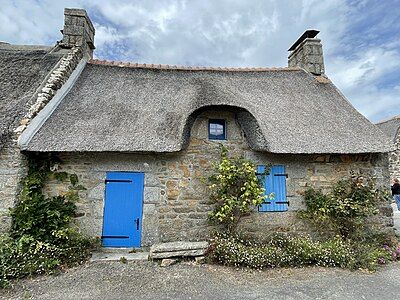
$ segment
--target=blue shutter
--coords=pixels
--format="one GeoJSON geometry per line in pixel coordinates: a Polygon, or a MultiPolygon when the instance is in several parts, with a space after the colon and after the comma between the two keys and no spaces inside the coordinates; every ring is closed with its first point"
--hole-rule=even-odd
{"type": "Polygon", "coordinates": [[[273,201],[275,210],[273,211],[286,211],[288,210],[288,206],[286,194],[286,180],[285,167],[281,165],[277,165],[279,166],[272,166],[273,172],[271,172],[273,175],[273,187],[275,195],[275,197],[273,201]]]}
{"type": "MultiPolygon", "coordinates": [[[[266,203],[260,206],[259,211],[266,212],[288,211],[288,205],[286,195],[286,180],[285,167],[281,165],[272,166],[270,170],[270,174],[267,175],[264,182],[265,194],[267,195],[274,194],[274,199],[266,199],[266,203]]],[[[264,172],[265,168],[264,166],[258,166],[257,170],[258,174],[264,172]],[[259,171],[262,170],[262,172],[259,171]]]]}

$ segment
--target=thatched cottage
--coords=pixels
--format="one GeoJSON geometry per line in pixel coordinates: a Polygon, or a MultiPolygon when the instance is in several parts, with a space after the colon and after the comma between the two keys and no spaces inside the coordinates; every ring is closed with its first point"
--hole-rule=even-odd
{"type": "MultiPolygon", "coordinates": [[[[92,59],[94,27],[84,10],[66,9],[62,40],[53,47],[22,47],[0,44],[1,78],[2,147],[0,161],[0,181],[3,222],[7,221],[6,209],[15,203],[18,191],[17,183],[26,171],[26,158],[46,159],[49,152],[60,159],[57,170],[76,174],[86,190],[80,191],[79,216],[77,221],[82,231],[94,236],[102,236],[104,246],[144,246],[163,241],[204,239],[209,234],[207,215],[210,210],[207,188],[201,178],[209,172],[211,163],[219,159],[219,145],[223,144],[233,153],[240,154],[256,162],[259,167],[272,164],[268,189],[279,195],[242,221],[240,228],[256,236],[276,231],[299,232],[308,230],[295,216],[297,210],[303,207],[302,192],[309,186],[325,188],[340,178],[360,174],[374,176],[378,186],[389,186],[387,155],[389,142],[378,128],[356,111],[325,74],[321,41],[316,36],[319,31],[307,30],[290,48],[288,68],[226,68],[192,67],[114,62],[92,59]]],[[[392,226],[391,208],[382,208],[381,226],[392,226]]],[[[48,187],[49,193],[65,189],[62,183],[54,182],[48,187]]]]}
{"type": "Polygon", "coordinates": [[[378,123],[377,122],[377,126],[391,139],[394,144],[394,148],[392,150],[389,154],[389,170],[391,178],[400,178],[400,116],[396,116],[392,118],[378,123]]]}

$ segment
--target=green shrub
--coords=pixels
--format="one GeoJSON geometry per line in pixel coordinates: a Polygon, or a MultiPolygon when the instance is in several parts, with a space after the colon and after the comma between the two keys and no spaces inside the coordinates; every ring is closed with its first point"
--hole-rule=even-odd
{"type": "Polygon", "coordinates": [[[209,216],[210,221],[218,225],[222,225],[229,230],[234,230],[242,217],[250,212],[255,207],[265,202],[265,191],[262,187],[259,179],[256,174],[256,170],[255,166],[252,162],[241,157],[228,157],[227,149],[222,146],[221,157],[219,163],[213,165],[215,173],[208,178],[210,192],[210,202],[216,206],[209,216]]]}
{"type": "MultiPolygon", "coordinates": [[[[79,198],[76,191],[72,190],[64,196],[46,197],[43,193],[43,188],[51,173],[47,163],[41,165],[31,164],[28,175],[23,181],[23,187],[18,205],[11,210],[12,222],[12,227],[9,235],[0,236],[0,287],[7,287],[10,279],[21,278],[35,274],[52,273],[56,271],[61,267],[71,266],[84,262],[90,255],[91,251],[96,244],[95,240],[84,236],[78,232],[76,228],[72,226],[73,219],[76,214],[76,206],[74,202],[79,198]]],[[[69,177],[62,175],[59,180],[64,180],[69,177]]]]}
{"type": "Polygon", "coordinates": [[[21,201],[14,209],[11,214],[13,218],[12,235],[15,239],[25,235],[32,236],[41,241],[53,241],[55,238],[55,234],[61,229],[68,227],[76,211],[76,207],[74,203],[68,200],[63,196],[58,196],[49,198],[45,198],[42,194],[37,195],[32,195],[32,197],[27,200],[21,201]]]}
{"type": "Polygon", "coordinates": [[[24,235],[18,239],[14,239],[6,235],[0,236],[0,287],[7,287],[10,279],[22,278],[28,276],[36,274],[49,274],[57,271],[57,267],[73,266],[86,261],[90,254],[90,250],[93,246],[92,241],[75,234],[70,234],[66,240],[59,240],[59,245],[52,243],[48,243],[36,240],[32,236],[24,235]]]}
{"type": "MultiPolygon", "coordinates": [[[[389,197],[383,192],[375,189],[371,181],[367,181],[366,185],[360,180],[354,181],[350,179],[340,181],[334,185],[330,193],[324,194],[320,191],[312,189],[307,190],[305,194],[306,210],[298,213],[300,217],[309,221],[320,234],[318,240],[313,240],[307,236],[299,236],[275,235],[270,237],[262,243],[233,233],[229,231],[216,233],[210,242],[209,257],[212,261],[225,265],[247,267],[258,269],[280,267],[298,267],[310,265],[374,270],[381,264],[400,259],[400,247],[399,242],[391,236],[375,230],[368,221],[368,218],[378,213],[378,207],[383,201],[388,201],[389,197]]],[[[226,163],[228,170],[230,165],[226,163]]],[[[226,189],[221,191],[226,193],[226,189]]]]}
{"type": "Polygon", "coordinates": [[[252,239],[229,233],[225,233],[217,232],[211,240],[208,256],[211,261],[228,266],[245,267],[260,269],[282,267],[295,267],[310,266],[337,267],[353,269],[366,269],[372,271],[376,270],[379,265],[385,264],[391,261],[396,261],[400,259],[400,245],[396,240],[389,241],[385,244],[374,241],[360,243],[355,241],[345,240],[339,236],[333,237],[322,241],[314,240],[307,236],[300,236],[276,235],[272,236],[267,240],[261,243],[252,239]]]}
{"type": "Polygon", "coordinates": [[[323,242],[311,240],[309,237],[293,237],[280,235],[272,236],[268,242],[260,243],[238,236],[225,233],[216,233],[211,242],[209,252],[209,256],[211,260],[224,265],[239,267],[248,267],[258,269],[281,267],[298,267],[312,265],[331,267],[349,267],[353,265],[354,255],[350,244],[339,238],[334,238],[323,242]]]}
{"type": "Polygon", "coordinates": [[[371,224],[368,219],[379,212],[379,205],[390,200],[388,194],[383,191],[375,189],[373,182],[369,179],[360,179],[355,180],[349,179],[339,181],[334,185],[329,193],[325,194],[318,190],[308,189],[305,193],[305,198],[306,210],[298,212],[300,217],[310,222],[319,233],[326,238],[327,237],[339,236],[344,240],[351,245],[355,257],[350,267],[375,270],[379,264],[385,263],[391,260],[399,259],[384,248],[387,247],[397,249],[398,243],[392,236],[378,231],[371,224]]]}
{"type": "Polygon", "coordinates": [[[388,200],[386,195],[381,190],[376,190],[370,179],[365,186],[361,180],[355,181],[351,179],[338,181],[332,188],[330,193],[324,194],[320,191],[310,188],[305,193],[305,198],[306,210],[299,212],[300,217],[309,221],[314,225],[316,229],[325,234],[330,233],[334,235],[338,234],[345,238],[351,238],[360,234],[360,231],[368,230],[368,218],[379,212],[378,206],[384,201],[388,200]]]}

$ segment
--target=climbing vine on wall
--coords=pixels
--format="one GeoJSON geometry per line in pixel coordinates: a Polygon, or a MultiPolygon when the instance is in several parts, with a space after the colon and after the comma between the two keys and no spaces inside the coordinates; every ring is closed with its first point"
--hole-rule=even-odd
{"type": "Polygon", "coordinates": [[[356,180],[352,179],[344,179],[335,183],[330,192],[325,194],[318,190],[310,188],[305,192],[305,201],[306,209],[298,213],[300,217],[309,221],[319,230],[326,233],[338,234],[344,238],[353,238],[369,228],[371,225],[368,221],[368,219],[379,212],[379,206],[383,203],[387,203],[391,200],[386,193],[375,188],[372,180],[367,178],[360,177],[356,180]]]}
{"type": "Polygon", "coordinates": [[[235,229],[238,223],[243,216],[249,213],[257,206],[263,203],[266,198],[264,189],[256,173],[256,168],[254,163],[242,157],[228,156],[228,152],[226,148],[221,146],[221,160],[213,165],[214,173],[208,179],[208,184],[210,191],[210,202],[215,205],[214,210],[208,215],[211,222],[218,224],[231,231],[235,229]]]}
{"type": "Polygon", "coordinates": [[[23,277],[34,274],[51,273],[63,266],[68,266],[78,264],[84,261],[89,257],[91,250],[96,243],[93,239],[83,236],[73,224],[73,220],[76,215],[76,202],[79,198],[78,191],[85,188],[78,181],[78,177],[72,174],[50,171],[55,159],[51,157],[30,158],[28,175],[22,181],[22,189],[19,201],[11,211],[12,225],[9,235],[0,236],[0,288],[8,285],[10,279],[23,277]],[[50,179],[68,182],[69,188],[67,193],[50,197],[46,196],[43,190],[50,179]]]}

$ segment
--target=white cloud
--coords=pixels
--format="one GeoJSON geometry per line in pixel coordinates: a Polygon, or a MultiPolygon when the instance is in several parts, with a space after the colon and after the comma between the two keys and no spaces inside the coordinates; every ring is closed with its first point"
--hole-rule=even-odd
{"type": "Polygon", "coordinates": [[[44,2],[36,1],[12,1],[0,0],[0,40],[16,44],[48,44],[55,43],[55,39],[62,39],[58,29],[62,29],[63,23],[62,15],[64,3],[57,1],[48,1],[44,2]]]}
{"type": "Polygon", "coordinates": [[[390,45],[382,45],[381,47],[377,47],[358,52],[350,58],[340,56],[331,58],[328,68],[330,76],[333,81],[349,99],[356,108],[368,118],[375,122],[380,120],[389,118],[400,113],[400,92],[399,85],[395,86],[391,85],[386,86],[388,82],[387,77],[400,69],[400,51],[390,45]]]}
{"type": "Polygon", "coordinates": [[[112,44],[124,38],[124,36],[119,33],[116,28],[111,27],[102,25],[97,23],[93,23],[96,31],[95,38],[95,43],[96,47],[101,49],[104,44],[112,44]]]}
{"type": "Polygon", "coordinates": [[[348,98],[353,99],[353,105],[363,114],[368,118],[374,122],[389,118],[395,115],[399,115],[400,113],[399,109],[400,103],[400,88],[386,89],[376,89],[373,85],[357,92],[351,91],[348,98]]]}
{"type": "Polygon", "coordinates": [[[373,48],[360,53],[354,58],[336,57],[329,63],[329,67],[331,75],[337,85],[344,89],[350,89],[355,86],[369,86],[386,74],[400,67],[400,54],[398,50],[393,49],[373,48]]]}

